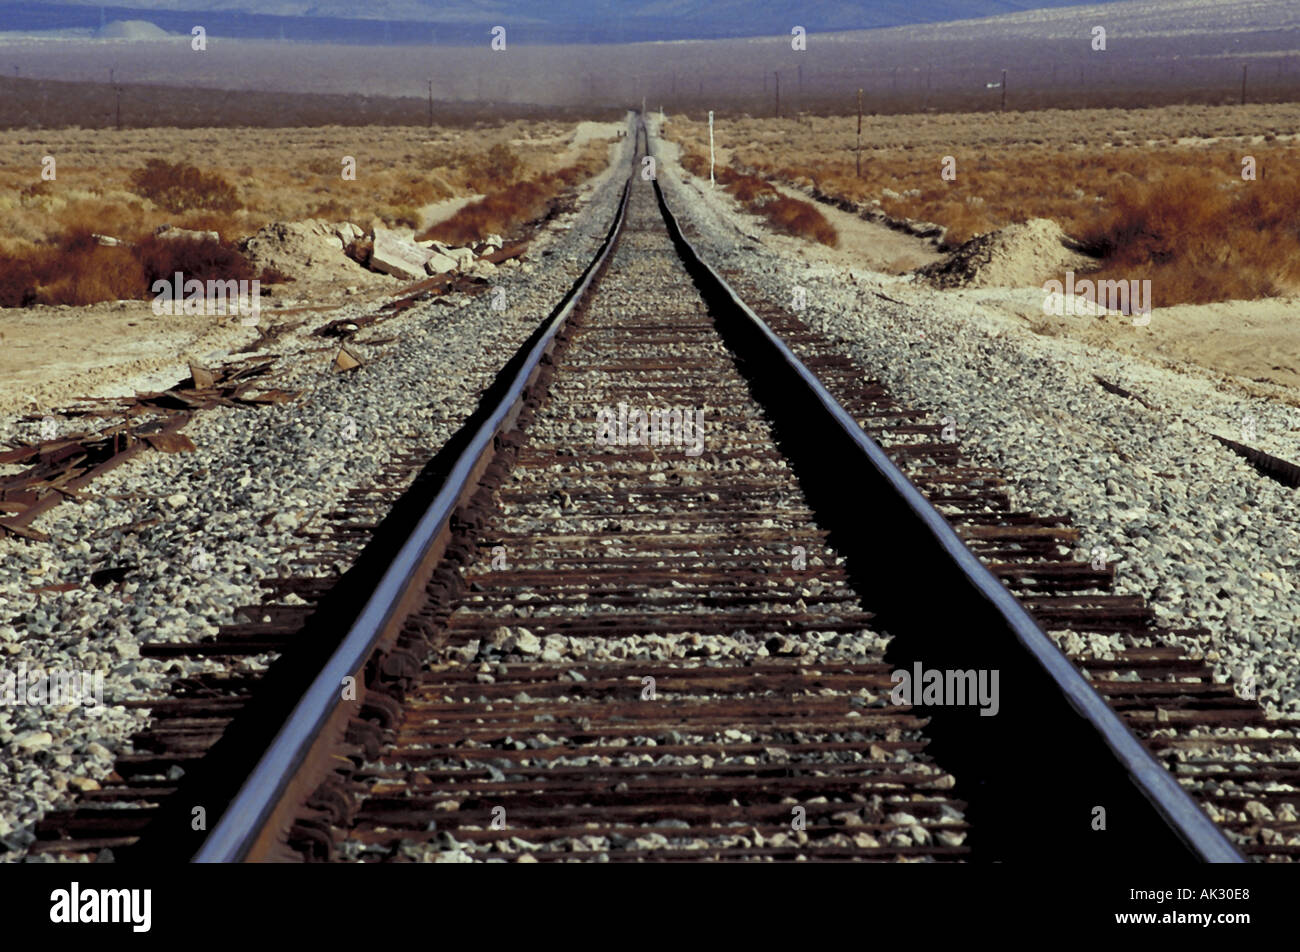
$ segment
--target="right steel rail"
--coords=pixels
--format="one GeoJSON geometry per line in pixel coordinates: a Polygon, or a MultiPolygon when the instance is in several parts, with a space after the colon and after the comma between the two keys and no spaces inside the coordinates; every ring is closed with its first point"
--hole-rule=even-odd
{"type": "MultiPolygon", "coordinates": [[[[785,429],[785,440],[819,448],[822,459],[835,461],[834,472],[812,473],[814,483],[820,481],[824,504],[836,508],[841,547],[867,591],[900,602],[891,623],[928,640],[924,653],[928,668],[964,670],[996,664],[1002,667],[1002,715],[995,727],[968,713],[936,707],[927,713],[959,737],[945,763],[966,783],[985,792],[971,814],[987,834],[1034,824],[1034,816],[1052,817],[1055,832],[1064,810],[1080,833],[1072,841],[1092,845],[1091,856],[1105,837],[1122,837],[1125,852],[1135,845],[1153,855],[1193,857],[1205,862],[1245,862],[1231,842],[1148,751],[1000,581],[969,550],[947,522],[789,348],[704,259],[683,233],[656,179],[654,187],[665,222],[681,256],[737,353],[757,371],[750,375],[793,424],[785,429]],[[1033,778],[1039,796],[1026,798],[1023,780],[1033,778]],[[858,507],[857,499],[871,500],[870,509],[858,507]],[[1025,763],[1027,749],[1034,749],[1033,763],[1025,763]]],[[[1013,851],[1005,859],[1024,859],[1013,851]]]]}

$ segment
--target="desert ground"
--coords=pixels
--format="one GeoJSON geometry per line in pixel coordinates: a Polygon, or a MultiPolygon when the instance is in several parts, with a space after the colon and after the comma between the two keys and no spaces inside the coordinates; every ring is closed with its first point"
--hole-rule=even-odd
{"type": "Polygon", "coordinates": [[[542,183],[516,211],[488,221],[470,215],[453,245],[499,230],[503,239],[525,238],[528,220],[569,186],[604,169],[621,123],[514,120],[469,127],[343,127],[185,129],[0,131],[0,267],[43,257],[68,259],[81,278],[37,284],[38,300],[28,306],[0,308],[0,412],[40,416],[79,396],[109,396],[169,386],[184,375],[186,365],[253,345],[259,332],[232,317],[154,314],[149,300],[117,281],[133,262],[99,257],[121,248],[73,246],[87,232],[132,243],[167,225],[188,231],[216,232],[225,248],[243,246],[250,260],[278,271],[277,283],[264,282],[262,307],[268,326],[326,314],[346,303],[389,300],[414,279],[376,272],[344,254],[341,241],[327,233],[330,223],[351,222],[363,233],[380,227],[411,239],[459,221],[489,196],[510,198],[525,183],[542,183]],[[169,193],[143,195],[133,179],[152,159],[195,168],[209,181],[229,185],[232,202],[197,200],[178,211],[169,193]],[[55,157],[56,179],[46,182],[41,175],[45,155],[55,157]],[[342,178],[344,157],[355,160],[355,180],[342,178]]]}
{"type": "MultiPolygon", "coordinates": [[[[1300,105],[1250,105],[1243,107],[1172,106],[1163,108],[863,117],[860,178],[856,116],[718,119],[715,123],[715,165],[759,177],[787,196],[813,200],[838,234],[834,246],[807,241],[795,252],[843,269],[862,268],[891,275],[889,295],[935,295],[963,312],[978,308],[1034,331],[1145,356],[1161,366],[1196,365],[1230,378],[1239,386],[1300,406],[1300,323],[1295,320],[1300,289],[1300,236],[1295,227],[1300,105]],[[1067,269],[1104,278],[1151,279],[1150,323],[1133,324],[1132,315],[1102,311],[1083,316],[1046,314],[1043,282],[1063,278],[1067,269]],[[964,242],[984,234],[980,254],[963,253],[964,242]],[[1253,157],[1257,179],[1242,179],[1242,159],[1253,157]],[[945,156],[954,159],[955,179],[942,177],[945,156]],[[1028,232],[1014,225],[1039,220],[1028,232]]],[[[708,125],[692,115],[671,116],[664,131],[684,156],[693,155],[707,188],[708,125]]]]}
{"type": "MultiPolygon", "coordinates": [[[[835,231],[835,243],[803,242],[796,252],[836,266],[893,275],[893,295],[940,294],[960,308],[982,307],[1034,331],[1142,355],[1164,365],[1195,364],[1300,406],[1300,327],[1293,319],[1300,282],[1300,249],[1293,223],[1300,105],[1258,105],[1239,107],[1172,106],[1159,108],[864,117],[859,154],[855,116],[717,119],[716,165],[758,177],[780,195],[815,207],[835,231]],[[1042,285],[1067,269],[1152,280],[1153,311],[1149,323],[1135,326],[1128,315],[1058,316],[1044,312],[1042,285]],[[1051,240],[1002,230],[1031,218],[1055,223],[1071,249],[1051,240]],[[991,235],[993,261],[954,265],[963,243],[977,235],[991,235]],[[1188,215],[1187,182],[1210,183],[1208,207],[1188,215]],[[1111,248],[1113,261],[1081,255],[1073,239],[1111,248]],[[1258,179],[1244,182],[1236,171],[1246,155],[1254,157],[1258,179]],[[1172,245],[1173,254],[1153,255],[1151,231],[1172,245]],[[941,177],[945,156],[955,160],[955,181],[941,177]],[[918,238],[916,224],[938,226],[940,233],[918,238]],[[1192,240],[1208,231],[1221,243],[1192,240]],[[1172,187],[1178,208],[1165,208],[1172,187]]],[[[616,123],[514,119],[463,125],[198,129],[0,131],[0,258],[44,253],[79,230],[127,238],[164,226],[215,231],[228,243],[240,242],[275,223],[344,221],[425,234],[493,191],[509,191],[525,180],[579,167],[584,178],[603,166],[616,123]],[[234,190],[230,206],[173,210],[139,193],[132,179],[152,158],[190,164],[234,190]],[[46,155],[58,162],[55,182],[40,178],[46,155]],[[340,176],[344,156],[356,159],[356,181],[340,176]]],[[[81,393],[99,395],[163,381],[192,359],[249,344],[257,334],[233,320],[154,315],[146,301],[78,287],[54,289],[36,305],[0,311],[0,409],[38,415],[81,393]]],[[[317,236],[295,233],[276,263],[289,281],[264,288],[272,314],[325,311],[355,297],[382,300],[406,285],[340,254],[311,253],[317,236]]],[[[687,157],[707,158],[707,124],[684,113],[664,124],[668,140],[687,157]]]]}

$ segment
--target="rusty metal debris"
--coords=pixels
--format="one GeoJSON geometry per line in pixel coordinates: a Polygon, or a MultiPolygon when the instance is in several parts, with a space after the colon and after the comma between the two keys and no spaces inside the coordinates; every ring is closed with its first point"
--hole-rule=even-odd
{"type": "MultiPolygon", "coordinates": [[[[335,319],[313,330],[311,336],[349,340],[361,330],[387,320],[418,304],[432,299],[439,303],[450,303],[441,299],[451,293],[477,294],[487,290],[488,281],[481,276],[458,273],[444,273],[407,285],[397,292],[398,296],[384,305],[376,312],[358,316],[335,319]]],[[[527,246],[518,245],[479,259],[495,263],[522,254],[527,246]]]]}
{"type": "Polygon", "coordinates": [[[195,411],[221,406],[255,406],[273,402],[284,403],[296,396],[293,392],[259,386],[257,379],[269,372],[271,361],[244,367],[234,364],[212,370],[190,363],[190,378],[164,392],[138,393],[132,398],[85,398],[80,405],[60,412],[65,417],[109,418],[122,420],[101,430],[71,434],[30,444],[21,444],[0,453],[0,466],[27,466],[19,472],[0,477],[0,531],[34,540],[46,541],[46,534],[30,527],[35,518],[68,499],[79,500],[79,492],[97,477],[149,448],[168,453],[195,451],[194,441],[180,431],[192,418],[195,411]]]}
{"type": "Polygon", "coordinates": [[[1258,472],[1286,486],[1293,488],[1300,488],[1300,465],[1296,464],[1233,440],[1212,434],[1214,439],[1251,463],[1258,472]]]}
{"type": "MultiPolygon", "coordinates": [[[[475,294],[485,292],[489,284],[486,278],[477,275],[457,274],[441,274],[405,287],[399,292],[402,296],[383,306],[382,310],[397,313],[430,299],[434,295],[444,296],[453,292],[475,294]]],[[[437,303],[447,303],[440,298],[433,298],[437,303]]],[[[480,260],[492,260],[490,256],[480,260]]]]}
{"type": "Polygon", "coordinates": [[[1104,390],[1115,395],[1134,400],[1150,410],[1156,410],[1159,409],[1140,395],[1107,381],[1099,376],[1094,375],[1094,379],[1104,390]]]}
{"type": "Polygon", "coordinates": [[[341,346],[335,356],[333,363],[333,369],[337,372],[343,372],[355,369],[363,365],[360,358],[345,346],[341,346]]]}
{"type": "MultiPolygon", "coordinates": [[[[1290,488],[1300,488],[1300,466],[1294,463],[1245,444],[1213,433],[1208,433],[1212,438],[1249,462],[1260,473],[1290,488]]],[[[1139,395],[1109,382],[1094,374],[1095,381],[1106,391],[1119,396],[1135,400],[1148,409],[1154,410],[1159,409],[1139,395]]]]}

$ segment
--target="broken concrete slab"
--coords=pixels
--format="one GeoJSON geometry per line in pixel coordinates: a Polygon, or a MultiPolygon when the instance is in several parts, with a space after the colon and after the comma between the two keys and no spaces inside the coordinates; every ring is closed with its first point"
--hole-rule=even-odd
{"type": "Polygon", "coordinates": [[[175,227],[169,224],[164,224],[155,231],[155,236],[165,240],[175,240],[179,239],[220,241],[219,233],[215,231],[199,231],[175,227]]]}
{"type": "Polygon", "coordinates": [[[471,264],[476,258],[471,248],[451,248],[447,250],[446,255],[456,261],[457,267],[464,268],[471,264]]]}
{"type": "Polygon", "coordinates": [[[456,270],[459,266],[457,260],[447,255],[439,253],[434,253],[426,263],[425,268],[426,272],[431,275],[449,272],[456,270]]]}
{"type": "Polygon", "coordinates": [[[399,278],[416,279],[426,275],[425,264],[437,253],[429,249],[423,248],[411,241],[404,240],[391,230],[376,227],[369,262],[371,268],[399,278]]]}

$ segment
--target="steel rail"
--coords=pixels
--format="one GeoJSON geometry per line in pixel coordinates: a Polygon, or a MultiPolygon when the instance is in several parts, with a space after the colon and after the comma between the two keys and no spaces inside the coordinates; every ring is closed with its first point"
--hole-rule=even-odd
{"type": "MultiPolygon", "coordinates": [[[[380,580],[348,632],[296,706],[191,860],[202,863],[238,862],[245,859],[253,841],[287,790],[292,777],[306,760],[315,739],[340,704],[342,679],[355,675],[365,665],[382,632],[390,624],[428,551],[448,524],[477,465],[518,406],[531,376],[536,372],[560,329],[587,293],[595,277],[612,252],[625,219],[632,180],[630,173],[613,221],[596,255],[557,307],[494,412],[485,420],[452,468],[448,478],[380,580]]],[[[631,151],[634,162],[638,147],[634,138],[631,151]]]]}
{"type": "Polygon", "coordinates": [[[959,538],[951,526],[793,352],[704,259],[684,235],[656,178],[654,188],[671,235],[689,264],[739,315],[743,315],[772,351],[783,362],[897,496],[897,500],[915,516],[978,593],[1000,617],[1007,628],[1053,682],[1079,716],[1089,722],[1127,772],[1131,780],[1189,848],[1201,861],[1239,864],[1246,861],[1217,826],[1203,812],[1166,768],[1160,765],[1072,663],[1057,648],[1020,603],[959,538]]]}
{"type": "MultiPolygon", "coordinates": [[[[1062,655],[1019,602],[968,549],[945,520],[789,348],[702,257],[684,236],[657,180],[652,183],[669,232],[693,274],[748,323],[766,348],[780,360],[841,435],[855,444],[861,458],[883,481],[965,580],[1083,721],[1097,734],[1143,796],[1196,858],[1213,862],[1243,862],[1243,858],[1164,767],[1159,764],[1067,658],[1062,655]]],[[[195,862],[232,862],[246,858],[250,845],[284,798],[292,778],[305,762],[321,729],[339,708],[341,679],[361,670],[397,610],[434,541],[446,529],[473,473],[501,430],[508,426],[531,379],[567,318],[584,298],[611,253],[624,223],[632,184],[630,174],[614,220],[596,256],[553,313],[498,406],[480,428],[453,467],[443,487],[384,574],[338,648],[305,693],[194,856],[195,862]]],[[[646,153],[650,155],[648,130],[640,122],[635,134],[646,135],[646,153]]],[[[638,151],[634,141],[631,152],[634,164],[638,151]]]]}

